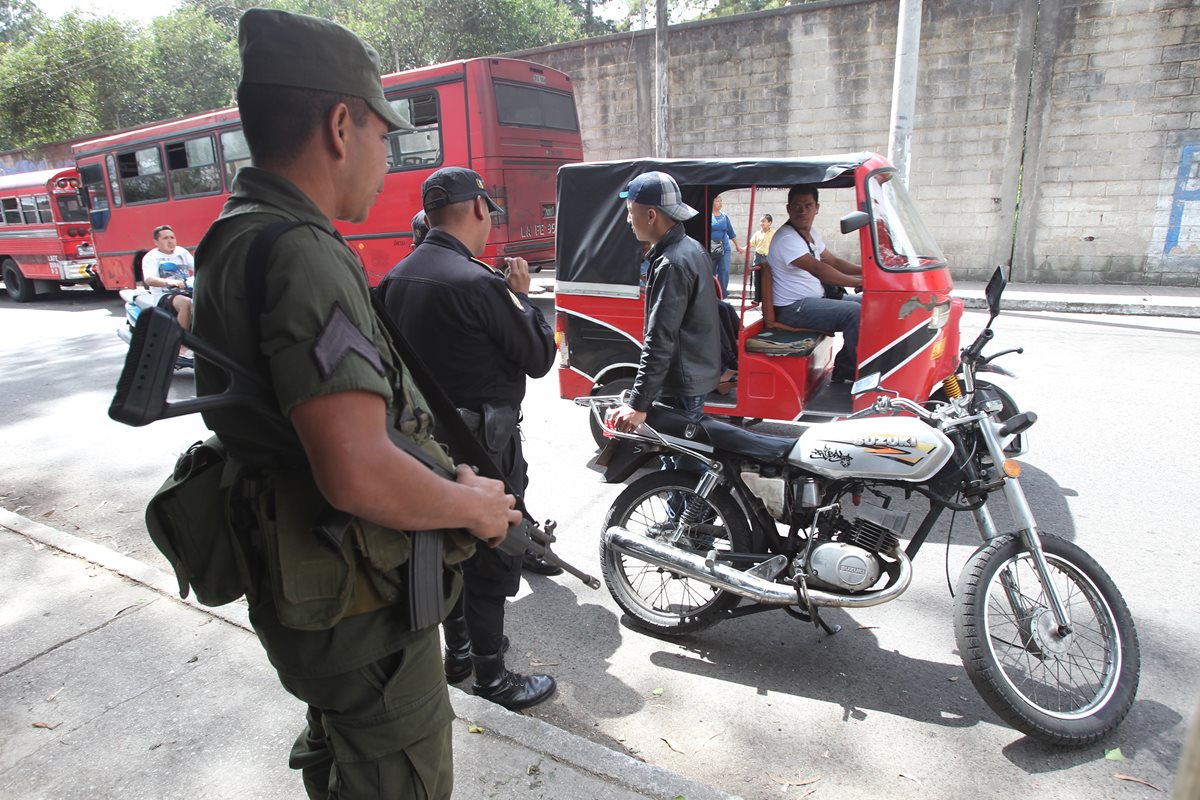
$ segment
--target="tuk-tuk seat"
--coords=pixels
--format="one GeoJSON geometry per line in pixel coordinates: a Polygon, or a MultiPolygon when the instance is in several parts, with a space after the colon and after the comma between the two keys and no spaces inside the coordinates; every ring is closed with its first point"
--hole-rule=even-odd
{"type": "Polygon", "coordinates": [[[816,329],[798,328],[776,321],[771,288],[771,275],[769,267],[761,266],[758,270],[762,317],[762,330],[746,339],[745,351],[770,355],[793,356],[809,356],[823,337],[833,335],[829,332],[816,329]]]}

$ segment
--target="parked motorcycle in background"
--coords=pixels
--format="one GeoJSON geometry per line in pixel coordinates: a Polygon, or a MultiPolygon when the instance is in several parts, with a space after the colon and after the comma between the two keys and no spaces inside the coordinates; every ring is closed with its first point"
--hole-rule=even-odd
{"type": "MultiPolygon", "coordinates": [[[[865,608],[900,598],[911,582],[914,558],[944,510],[971,513],[983,540],[959,576],[955,615],[955,639],[969,677],[986,702],[1011,726],[1032,737],[1054,745],[1086,745],[1114,730],[1131,708],[1139,681],[1140,649],[1131,614],[1114,583],[1094,559],[1074,543],[1039,530],[1019,480],[1022,433],[1037,420],[975,379],[993,358],[1015,350],[984,356],[1006,281],[998,268],[986,290],[991,317],[975,341],[962,351],[959,371],[943,381],[944,399],[918,404],[881,385],[878,372],[855,383],[854,394],[877,393],[874,404],[844,420],[814,425],[795,438],[759,434],[707,417],[697,418],[657,405],[634,433],[607,432],[613,439],[602,458],[608,480],[624,481],[650,459],[660,455],[688,455],[704,463],[704,473],[668,469],[649,473],[633,481],[616,499],[606,515],[601,547],[602,569],[610,593],[636,626],[659,635],[689,634],[725,619],[777,608],[834,632],[819,615],[824,607],[865,608]],[[892,507],[899,495],[923,494],[930,508],[903,548],[910,514],[892,507]],[[1012,532],[999,529],[986,501],[994,494],[1003,495],[1014,525],[1012,532]]],[[[620,396],[577,398],[600,419],[620,396]]]]}

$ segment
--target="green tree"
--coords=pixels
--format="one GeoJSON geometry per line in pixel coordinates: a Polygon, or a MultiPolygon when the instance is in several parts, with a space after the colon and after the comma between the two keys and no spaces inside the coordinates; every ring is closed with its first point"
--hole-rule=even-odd
{"type": "Polygon", "coordinates": [[[149,24],[144,43],[147,72],[145,77],[147,113],[151,119],[162,119],[233,105],[240,70],[236,42],[224,25],[195,6],[186,5],[166,16],[157,18],[149,24]]]}
{"type": "Polygon", "coordinates": [[[34,36],[45,23],[46,17],[32,0],[0,0],[0,44],[13,44],[24,43],[34,36]]]}

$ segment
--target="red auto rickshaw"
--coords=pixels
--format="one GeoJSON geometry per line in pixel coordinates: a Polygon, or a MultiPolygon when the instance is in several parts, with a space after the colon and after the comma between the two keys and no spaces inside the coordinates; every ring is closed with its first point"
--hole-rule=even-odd
{"type": "MultiPolygon", "coordinates": [[[[804,158],[754,159],[641,159],[564,165],[558,173],[556,308],[560,359],[560,396],[611,395],[631,387],[639,359],[646,308],[639,278],[643,250],[629,227],[620,193],[632,178],[651,169],[667,172],[678,181],[686,203],[706,213],[716,195],[732,191],[749,201],[745,224],[734,218],[741,242],[746,243],[763,212],[773,214],[777,226],[787,220],[782,191],[800,183],[818,186],[823,212],[817,226],[833,249],[847,250],[834,233],[832,220],[841,208],[840,233],[857,236],[857,249],[846,256],[864,267],[857,376],[880,373],[883,384],[918,402],[928,399],[957,368],[962,300],[951,297],[953,282],[943,254],[921,219],[896,170],[885,158],[873,152],[804,158]]],[[[733,301],[739,318],[737,381],[709,395],[705,412],[738,420],[819,420],[844,416],[871,404],[874,394],[851,397],[850,384],[829,382],[833,358],[841,344],[840,336],[819,330],[782,330],[774,321],[768,266],[753,267],[747,248],[740,300],[733,301]]],[[[711,215],[703,212],[684,224],[688,235],[707,244],[711,215]]],[[[601,432],[593,418],[593,431],[600,443],[601,432]]]]}

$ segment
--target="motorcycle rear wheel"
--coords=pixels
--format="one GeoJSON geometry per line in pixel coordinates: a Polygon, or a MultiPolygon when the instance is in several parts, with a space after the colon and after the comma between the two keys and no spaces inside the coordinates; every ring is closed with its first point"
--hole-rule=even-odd
{"type": "Polygon", "coordinates": [[[1060,637],[1032,556],[1018,536],[1002,536],[975,552],[961,575],[955,637],[969,677],[988,705],[1011,726],[1036,739],[1052,745],[1081,746],[1098,740],[1118,726],[1131,708],[1139,681],[1140,647],[1129,609],[1109,576],[1085,551],[1064,539],[1042,534],[1042,544],[1052,579],[1073,631],[1060,637]]]}
{"type": "MultiPolygon", "coordinates": [[[[701,503],[697,523],[686,528],[676,545],[694,553],[705,553],[709,550],[747,552],[751,551],[751,532],[743,512],[727,489],[719,486],[705,499],[695,493],[697,474],[672,470],[649,474],[633,482],[616,499],[606,515],[604,527],[619,526],[650,536],[661,535],[672,527],[670,505],[673,496],[681,498],[685,504],[701,503]]],[[[652,633],[670,636],[695,632],[717,623],[716,612],[732,609],[739,603],[739,597],[699,581],[613,550],[602,543],[600,553],[603,576],[612,597],[637,627],[652,633]]]]}

